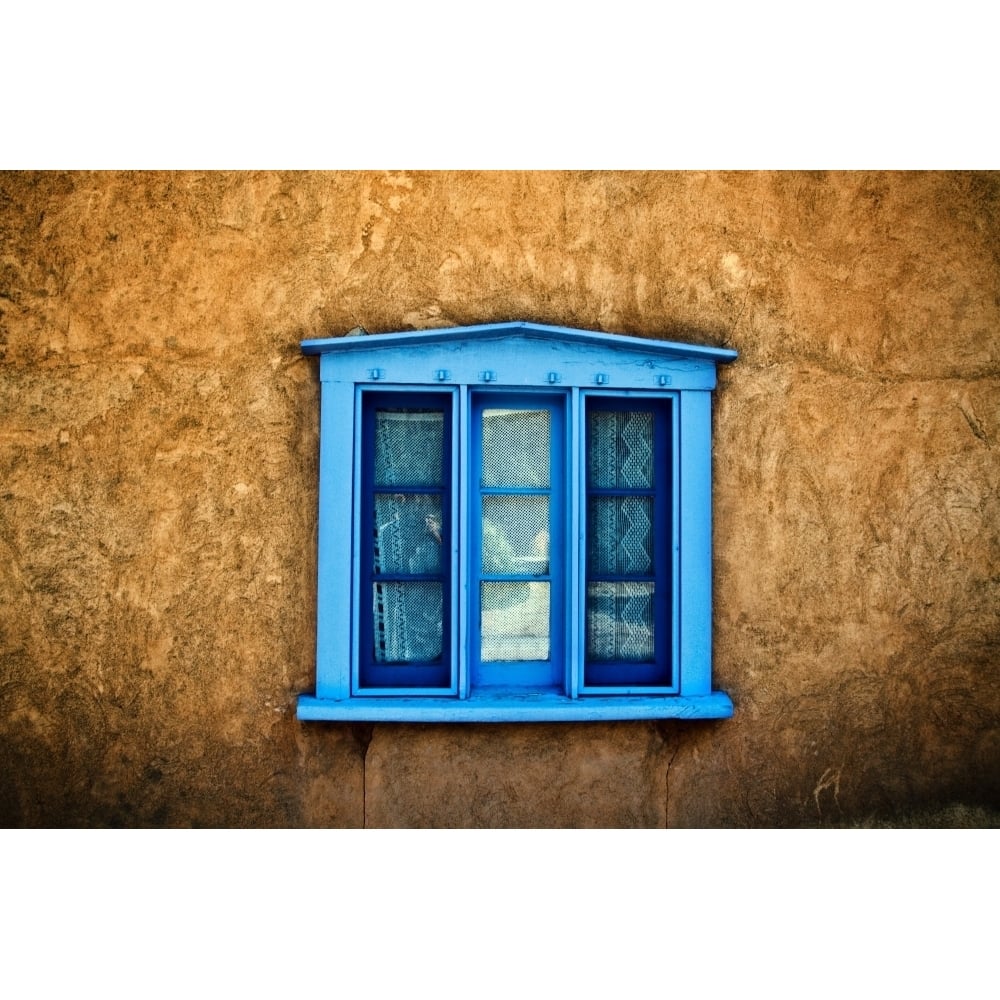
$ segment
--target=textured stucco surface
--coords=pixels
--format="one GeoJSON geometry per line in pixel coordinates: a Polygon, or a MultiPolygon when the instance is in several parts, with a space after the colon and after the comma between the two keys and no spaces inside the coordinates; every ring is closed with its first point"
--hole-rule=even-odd
{"type": "Polygon", "coordinates": [[[1000,809],[1000,175],[930,173],[392,173],[0,174],[0,823],[5,825],[416,826],[717,826],[842,824],[954,803],[1000,809]],[[338,335],[359,324],[373,332],[514,319],[735,347],[740,360],[723,368],[715,401],[715,680],[737,703],[728,722],[542,726],[350,726],[297,723],[293,699],[313,686],[318,388],[316,361],[299,355],[300,338],[338,335]]]}

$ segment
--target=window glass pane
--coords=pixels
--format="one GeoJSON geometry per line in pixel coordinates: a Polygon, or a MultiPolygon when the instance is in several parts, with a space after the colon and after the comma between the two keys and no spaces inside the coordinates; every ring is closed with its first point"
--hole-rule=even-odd
{"type": "Polygon", "coordinates": [[[374,536],[373,569],[375,573],[434,574],[442,572],[442,526],[441,497],[436,495],[398,493],[394,494],[378,493],[374,497],[374,536]]]}
{"type": "Polygon", "coordinates": [[[616,488],[641,489],[654,487],[653,476],[653,413],[640,411],[610,411],[594,409],[589,414],[589,442],[588,469],[591,487],[616,488]]]}
{"type": "Polygon", "coordinates": [[[500,409],[484,409],[483,414],[482,442],[483,456],[482,485],[486,487],[527,487],[548,488],[550,484],[550,414],[548,410],[500,409]]]}
{"type": "Polygon", "coordinates": [[[653,583],[589,583],[587,590],[586,625],[587,659],[594,662],[622,661],[633,662],[650,662],[654,660],[654,624],[653,583]]]}
{"type": "Polygon", "coordinates": [[[504,494],[483,496],[482,569],[485,573],[540,575],[547,574],[549,569],[549,496],[504,494]]]}
{"type": "Polygon", "coordinates": [[[482,662],[545,660],[549,659],[549,582],[505,583],[481,582],[481,658],[482,662]]]}
{"type": "Polygon", "coordinates": [[[587,546],[588,574],[592,576],[607,575],[651,575],[653,565],[653,502],[651,497],[619,496],[591,496],[588,501],[587,526],[587,546]]]}
{"type": "Polygon", "coordinates": [[[440,658],[443,648],[442,585],[435,582],[387,582],[373,583],[374,659],[376,663],[409,663],[432,662],[440,658]]]}
{"type": "Polygon", "coordinates": [[[444,413],[438,410],[404,409],[378,409],[375,415],[375,485],[383,487],[397,485],[420,486],[438,486],[442,484],[442,466],[444,413]]]}

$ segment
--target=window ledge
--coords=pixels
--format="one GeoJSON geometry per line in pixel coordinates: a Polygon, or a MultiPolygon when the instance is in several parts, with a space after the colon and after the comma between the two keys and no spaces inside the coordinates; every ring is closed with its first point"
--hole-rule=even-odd
{"type": "Polygon", "coordinates": [[[341,701],[329,700],[303,695],[298,698],[297,718],[304,721],[403,722],[449,723],[456,722],[542,722],[665,719],[703,719],[730,718],[733,713],[733,704],[728,695],[720,691],[699,697],[671,696],[662,697],[586,696],[574,699],[558,694],[497,691],[486,693],[482,691],[467,699],[424,697],[356,697],[341,701]]]}

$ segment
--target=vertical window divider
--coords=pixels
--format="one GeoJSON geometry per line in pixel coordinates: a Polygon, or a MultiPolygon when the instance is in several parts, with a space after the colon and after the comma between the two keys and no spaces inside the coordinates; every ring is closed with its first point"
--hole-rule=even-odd
{"type": "Polygon", "coordinates": [[[582,394],[578,386],[573,386],[570,393],[568,418],[570,440],[567,490],[569,543],[568,547],[567,604],[567,619],[565,626],[567,633],[567,650],[566,691],[571,700],[579,697],[580,677],[583,661],[583,611],[585,595],[584,565],[585,527],[582,510],[585,485],[584,481],[583,444],[585,431],[582,394]]]}
{"type": "Polygon", "coordinates": [[[351,580],[351,602],[352,608],[350,629],[351,659],[350,692],[354,693],[360,686],[360,649],[361,581],[361,562],[365,549],[362,537],[362,489],[364,456],[362,444],[363,438],[363,394],[359,387],[353,401],[355,435],[353,449],[352,505],[355,513],[352,517],[351,580]]]}
{"type": "Polygon", "coordinates": [[[470,452],[471,423],[469,387],[466,383],[459,387],[457,413],[453,426],[453,436],[456,442],[452,453],[457,456],[457,474],[453,476],[453,488],[455,492],[453,503],[455,514],[457,552],[454,557],[454,584],[458,597],[457,636],[458,693],[460,699],[468,699],[470,687],[470,590],[471,556],[469,540],[469,515],[468,506],[471,502],[470,484],[472,459],[470,452]]]}
{"type": "Polygon", "coordinates": [[[671,519],[669,545],[669,564],[671,595],[671,614],[674,625],[671,635],[671,661],[673,673],[673,681],[679,692],[684,684],[681,651],[681,541],[682,537],[681,522],[681,419],[679,394],[670,392],[671,434],[671,519]]]}

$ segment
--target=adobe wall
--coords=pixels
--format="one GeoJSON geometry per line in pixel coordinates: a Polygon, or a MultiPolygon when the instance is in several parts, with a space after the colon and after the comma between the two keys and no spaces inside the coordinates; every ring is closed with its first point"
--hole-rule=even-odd
{"type": "Polygon", "coordinates": [[[11,826],[504,826],[742,826],[852,823],[955,802],[1000,809],[1000,175],[739,173],[31,174],[0,175],[0,824],[11,826]],[[373,332],[475,323],[516,319],[737,347],[740,360],[723,368],[715,403],[715,679],[737,705],[733,720],[701,723],[469,726],[301,724],[294,717],[295,695],[313,688],[318,387],[316,360],[301,356],[298,341],[364,327],[373,332]]]}

